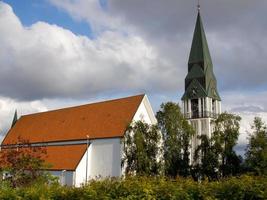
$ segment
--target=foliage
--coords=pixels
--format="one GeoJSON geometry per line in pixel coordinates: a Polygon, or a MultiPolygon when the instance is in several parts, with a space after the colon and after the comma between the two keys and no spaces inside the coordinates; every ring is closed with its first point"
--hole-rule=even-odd
{"type": "Polygon", "coordinates": [[[220,143],[222,148],[221,155],[221,165],[220,170],[223,177],[238,174],[240,171],[240,167],[241,161],[239,157],[235,154],[234,147],[237,143],[237,141],[239,136],[239,132],[241,117],[239,116],[225,112],[221,114],[220,114],[218,118],[212,123],[214,123],[214,127],[215,129],[213,133],[213,137],[215,138],[216,142],[220,143]]]}
{"type": "Polygon", "coordinates": [[[201,184],[190,179],[181,178],[171,179],[163,177],[137,177],[129,177],[125,179],[109,179],[98,181],[92,181],[87,184],[79,188],[63,187],[57,184],[48,185],[46,184],[36,184],[23,188],[14,189],[6,185],[0,184],[0,199],[7,200],[19,199],[36,200],[74,200],[97,199],[126,199],[130,200],[149,199],[160,199],[164,200],[175,199],[180,200],[207,199],[205,200],[214,199],[222,200],[229,199],[238,200],[253,199],[262,200],[267,198],[267,178],[265,177],[244,176],[232,178],[224,179],[220,181],[213,182],[203,181],[201,184]]]}
{"type": "Polygon", "coordinates": [[[236,155],[234,148],[237,142],[239,134],[240,122],[241,118],[239,116],[231,114],[225,112],[219,115],[217,119],[212,122],[212,126],[215,127],[211,137],[209,138],[205,135],[198,136],[201,142],[199,146],[197,147],[194,158],[194,163],[197,163],[193,168],[193,177],[196,179],[208,177],[209,180],[218,180],[221,176],[226,177],[224,176],[238,175],[241,171],[240,166],[241,162],[241,158],[236,155]]]}
{"type": "Polygon", "coordinates": [[[161,109],[157,112],[156,117],[157,118],[159,127],[163,136],[163,152],[165,167],[165,173],[167,176],[176,177],[177,175],[184,176],[190,176],[189,157],[189,152],[190,144],[189,146],[190,139],[194,132],[192,128],[188,123],[186,119],[182,116],[181,110],[178,104],[172,102],[168,102],[161,105],[161,109]]]}
{"type": "Polygon", "coordinates": [[[202,135],[197,138],[199,138],[201,142],[199,146],[198,146],[194,155],[194,159],[197,164],[193,167],[192,174],[193,176],[196,180],[200,178],[205,179],[205,177],[207,177],[209,181],[214,180],[218,180],[219,178],[219,168],[220,164],[219,159],[222,148],[220,142],[219,144],[215,137],[208,138],[206,135],[202,135]]]}
{"type": "Polygon", "coordinates": [[[254,172],[258,175],[267,175],[267,128],[261,118],[255,116],[254,121],[252,126],[253,132],[249,138],[249,143],[246,154],[246,164],[250,170],[254,172]]]}
{"type": "Polygon", "coordinates": [[[155,175],[160,173],[160,163],[159,159],[160,151],[160,138],[161,140],[160,134],[156,125],[150,125],[141,121],[137,121],[129,126],[126,132],[125,136],[123,140],[123,155],[122,164],[125,168],[126,173],[127,175],[131,174],[144,175],[155,175]]]}
{"type": "Polygon", "coordinates": [[[20,138],[18,140],[18,144],[14,146],[6,146],[1,148],[0,155],[0,171],[3,175],[4,181],[10,182],[13,187],[18,187],[28,185],[38,181],[44,180],[45,182],[49,176],[41,169],[43,169],[45,165],[43,157],[46,155],[46,149],[43,147],[39,147],[33,146],[27,141],[20,138]]]}

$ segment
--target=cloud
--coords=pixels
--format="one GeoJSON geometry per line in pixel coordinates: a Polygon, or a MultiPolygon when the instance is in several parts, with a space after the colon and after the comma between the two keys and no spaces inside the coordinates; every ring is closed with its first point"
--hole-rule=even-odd
{"type": "Polygon", "coordinates": [[[3,137],[7,132],[10,128],[14,115],[16,109],[18,112],[18,117],[19,117],[26,114],[47,111],[47,108],[42,101],[38,100],[32,101],[17,101],[13,99],[5,97],[0,96],[0,142],[2,141],[3,137]]]}
{"type": "Polygon", "coordinates": [[[176,88],[177,82],[175,78],[171,79],[169,78],[178,74],[178,70],[171,67],[166,60],[160,58],[156,49],[152,46],[146,43],[141,37],[133,35],[126,35],[118,32],[106,31],[100,35],[95,39],[89,39],[88,37],[75,35],[71,32],[56,25],[51,25],[44,22],[38,22],[29,27],[24,27],[18,18],[13,12],[11,7],[1,1],[0,6],[0,32],[1,36],[0,41],[0,93],[4,96],[20,99],[32,100],[45,98],[66,97],[78,98],[95,96],[100,93],[110,92],[137,91],[141,92],[153,90],[153,91],[176,88]]]}
{"type": "MultiPolygon", "coordinates": [[[[267,50],[266,46],[267,40],[265,36],[267,33],[267,21],[263,20],[266,12],[267,2],[263,0],[255,2],[248,0],[240,0],[234,1],[228,0],[224,1],[216,0],[206,0],[201,3],[201,12],[213,60],[215,71],[222,91],[245,88],[251,89],[260,88],[267,88],[267,81],[265,75],[267,72],[265,65],[265,57],[267,54],[267,50]]],[[[196,13],[194,1],[178,1],[168,0],[164,1],[158,0],[137,1],[126,0],[120,1],[116,1],[110,0],[110,8],[117,16],[122,15],[127,22],[138,29],[144,36],[147,40],[152,41],[154,45],[163,50],[160,55],[171,60],[173,65],[180,68],[186,68],[185,66],[187,55],[181,52],[182,50],[187,53],[191,42],[196,13]],[[169,56],[171,51],[174,51],[179,60],[169,56]]]]}
{"type": "Polygon", "coordinates": [[[68,12],[75,20],[79,21],[83,20],[90,24],[90,25],[93,29],[96,32],[100,32],[104,30],[105,29],[117,29],[121,24],[121,19],[113,16],[103,7],[100,0],[85,0],[87,1],[79,0],[46,0],[49,2],[53,5],[57,7],[59,9],[68,12]]]}
{"type": "Polygon", "coordinates": [[[267,106],[266,102],[267,96],[267,92],[255,92],[250,94],[246,94],[239,92],[241,91],[235,90],[237,91],[222,93],[222,98],[223,110],[232,113],[239,115],[242,119],[240,125],[240,134],[239,138],[238,143],[240,147],[245,146],[248,142],[248,137],[249,133],[252,133],[251,126],[255,117],[260,117],[264,120],[263,121],[267,123],[267,106]]]}
{"type": "Polygon", "coordinates": [[[228,111],[233,111],[245,113],[257,113],[257,111],[262,112],[267,112],[267,106],[266,101],[267,97],[267,93],[266,91],[260,92],[252,92],[247,94],[241,91],[237,90],[233,91],[225,92],[222,93],[223,103],[225,104],[224,108],[228,111]]]}
{"type": "MultiPolygon", "coordinates": [[[[227,0],[223,1],[219,0],[206,0],[201,3],[201,11],[208,39],[211,52],[213,58],[214,68],[218,78],[220,89],[224,91],[236,89],[244,89],[267,88],[267,81],[265,75],[267,72],[265,57],[267,50],[266,46],[267,40],[265,36],[267,33],[267,22],[265,19],[267,3],[265,0],[259,0],[256,2],[248,0],[227,0]]],[[[152,45],[158,50],[160,57],[166,59],[173,68],[178,68],[181,75],[178,75],[177,79],[183,79],[187,69],[186,65],[193,32],[196,14],[196,2],[180,0],[176,1],[172,0],[134,0],[108,0],[107,9],[102,9],[98,0],[50,0],[51,3],[64,10],[74,17],[88,22],[104,26],[109,30],[126,31],[138,35],[148,43],[152,45]],[[97,13],[91,12],[92,4],[96,7],[97,13]]],[[[177,89],[182,89],[182,87],[177,87],[177,89]]],[[[184,83],[180,81],[179,85],[184,83]]]]}
{"type": "MultiPolygon", "coordinates": [[[[4,86],[0,92],[8,96],[32,99],[75,96],[79,98],[87,94],[94,95],[111,91],[166,92],[164,91],[182,93],[187,67],[187,62],[194,26],[196,9],[194,3],[187,1],[174,1],[170,0],[162,1],[131,1],[127,0],[121,1],[108,0],[105,9],[98,0],[56,0],[49,0],[50,3],[67,12],[77,20],[84,20],[93,25],[96,35],[94,39],[83,36],[79,36],[57,25],[51,25],[44,22],[39,22],[29,27],[23,27],[11,9],[2,16],[2,45],[1,54],[3,58],[0,62],[0,66],[9,66],[2,77],[6,77],[2,82],[9,83],[6,79],[12,79],[21,83],[16,87],[4,86]],[[22,71],[19,75],[11,75],[11,71],[22,71]],[[40,71],[44,72],[42,77],[36,76],[40,71]]],[[[266,26],[262,26],[265,22],[261,19],[266,2],[260,0],[257,5],[250,1],[212,1],[208,0],[203,3],[201,12],[203,17],[219,86],[219,91],[228,91],[242,88],[246,93],[255,88],[263,90],[267,87],[265,62],[264,57],[267,53],[265,46],[265,41],[266,26]],[[248,12],[250,8],[258,11],[256,13],[248,12]],[[215,13],[216,7],[220,7],[215,13]]]]}
{"type": "Polygon", "coordinates": [[[235,107],[231,109],[231,112],[244,112],[244,111],[253,113],[264,112],[264,109],[259,106],[255,105],[251,105],[249,106],[245,106],[235,107]]]}

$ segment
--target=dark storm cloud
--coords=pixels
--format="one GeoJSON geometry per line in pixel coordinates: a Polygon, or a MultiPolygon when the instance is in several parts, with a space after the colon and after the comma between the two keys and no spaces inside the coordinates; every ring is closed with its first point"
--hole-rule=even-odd
{"type": "MultiPolygon", "coordinates": [[[[266,77],[267,69],[266,64],[267,46],[267,21],[266,19],[267,1],[263,0],[258,0],[254,1],[248,0],[203,0],[201,3],[201,12],[214,64],[215,71],[221,88],[221,90],[233,90],[237,88],[241,88],[250,90],[258,87],[267,88],[267,81],[266,77]]],[[[192,37],[193,27],[195,22],[196,12],[196,1],[172,0],[134,0],[110,0],[109,3],[110,12],[121,17],[128,23],[137,28],[139,32],[143,34],[146,39],[159,48],[161,56],[166,57],[171,60],[173,66],[186,69],[185,64],[187,60],[192,37]]],[[[179,77],[183,79],[183,75],[179,77]]]]}

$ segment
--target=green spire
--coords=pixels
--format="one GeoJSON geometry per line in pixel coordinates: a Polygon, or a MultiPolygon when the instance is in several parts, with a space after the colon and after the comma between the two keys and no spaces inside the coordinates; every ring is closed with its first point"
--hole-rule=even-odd
{"type": "Polygon", "coordinates": [[[217,82],[215,76],[213,72],[213,66],[204,29],[199,10],[198,12],[197,19],[195,27],[193,39],[189,58],[188,65],[188,73],[185,80],[185,92],[182,99],[191,99],[203,97],[210,97],[214,99],[221,100],[217,90],[217,82]]]}
{"type": "Polygon", "coordinates": [[[15,125],[18,119],[17,114],[17,110],[15,110],[15,111],[12,123],[11,128],[15,125]]]}

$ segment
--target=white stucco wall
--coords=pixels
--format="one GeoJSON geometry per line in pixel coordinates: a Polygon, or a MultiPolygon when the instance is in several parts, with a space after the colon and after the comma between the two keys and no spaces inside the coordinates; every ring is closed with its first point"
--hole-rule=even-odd
{"type": "Polygon", "coordinates": [[[152,108],[148,99],[145,95],[135,114],[133,120],[134,121],[142,120],[143,121],[146,123],[151,124],[155,124],[157,121],[153,112],[152,108]]]}
{"type": "MultiPolygon", "coordinates": [[[[111,177],[117,177],[121,175],[121,149],[120,138],[112,138],[108,139],[101,139],[91,140],[90,143],[91,143],[88,150],[88,167],[87,172],[88,176],[87,180],[100,178],[111,177]]],[[[86,157],[87,151],[81,160],[81,161],[76,169],[75,178],[75,186],[79,186],[85,182],[86,178],[85,173],[86,175],[86,157]]]]}
{"type": "Polygon", "coordinates": [[[102,177],[113,177],[120,176],[121,174],[121,156],[120,152],[121,148],[120,138],[114,138],[112,139],[101,139],[92,141],[89,151],[89,178],[102,177]]]}
{"type": "MultiPolygon", "coordinates": [[[[74,184],[72,185],[75,185],[77,187],[82,186],[80,185],[86,182],[86,157],[87,153],[86,151],[82,158],[75,171],[74,178],[74,184]]],[[[88,159],[89,161],[89,157],[90,145],[89,147],[88,155],[88,159]]]]}
{"type": "MultiPolygon", "coordinates": [[[[121,138],[111,138],[107,139],[102,139],[90,140],[90,145],[88,151],[88,176],[87,180],[98,178],[111,177],[116,177],[120,176],[124,174],[124,169],[121,168],[122,150],[121,138]]],[[[145,95],[137,110],[133,118],[133,121],[141,120],[149,124],[156,124],[156,119],[153,112],[152,108],[147,97],[145,95]]],[[[79,186],[86,181],[86,176],[85,178],[86,171],[86,156],[87,152],[86,152],[80,162],[76,169],[75,174],[75,186],[79,186]]]]}

